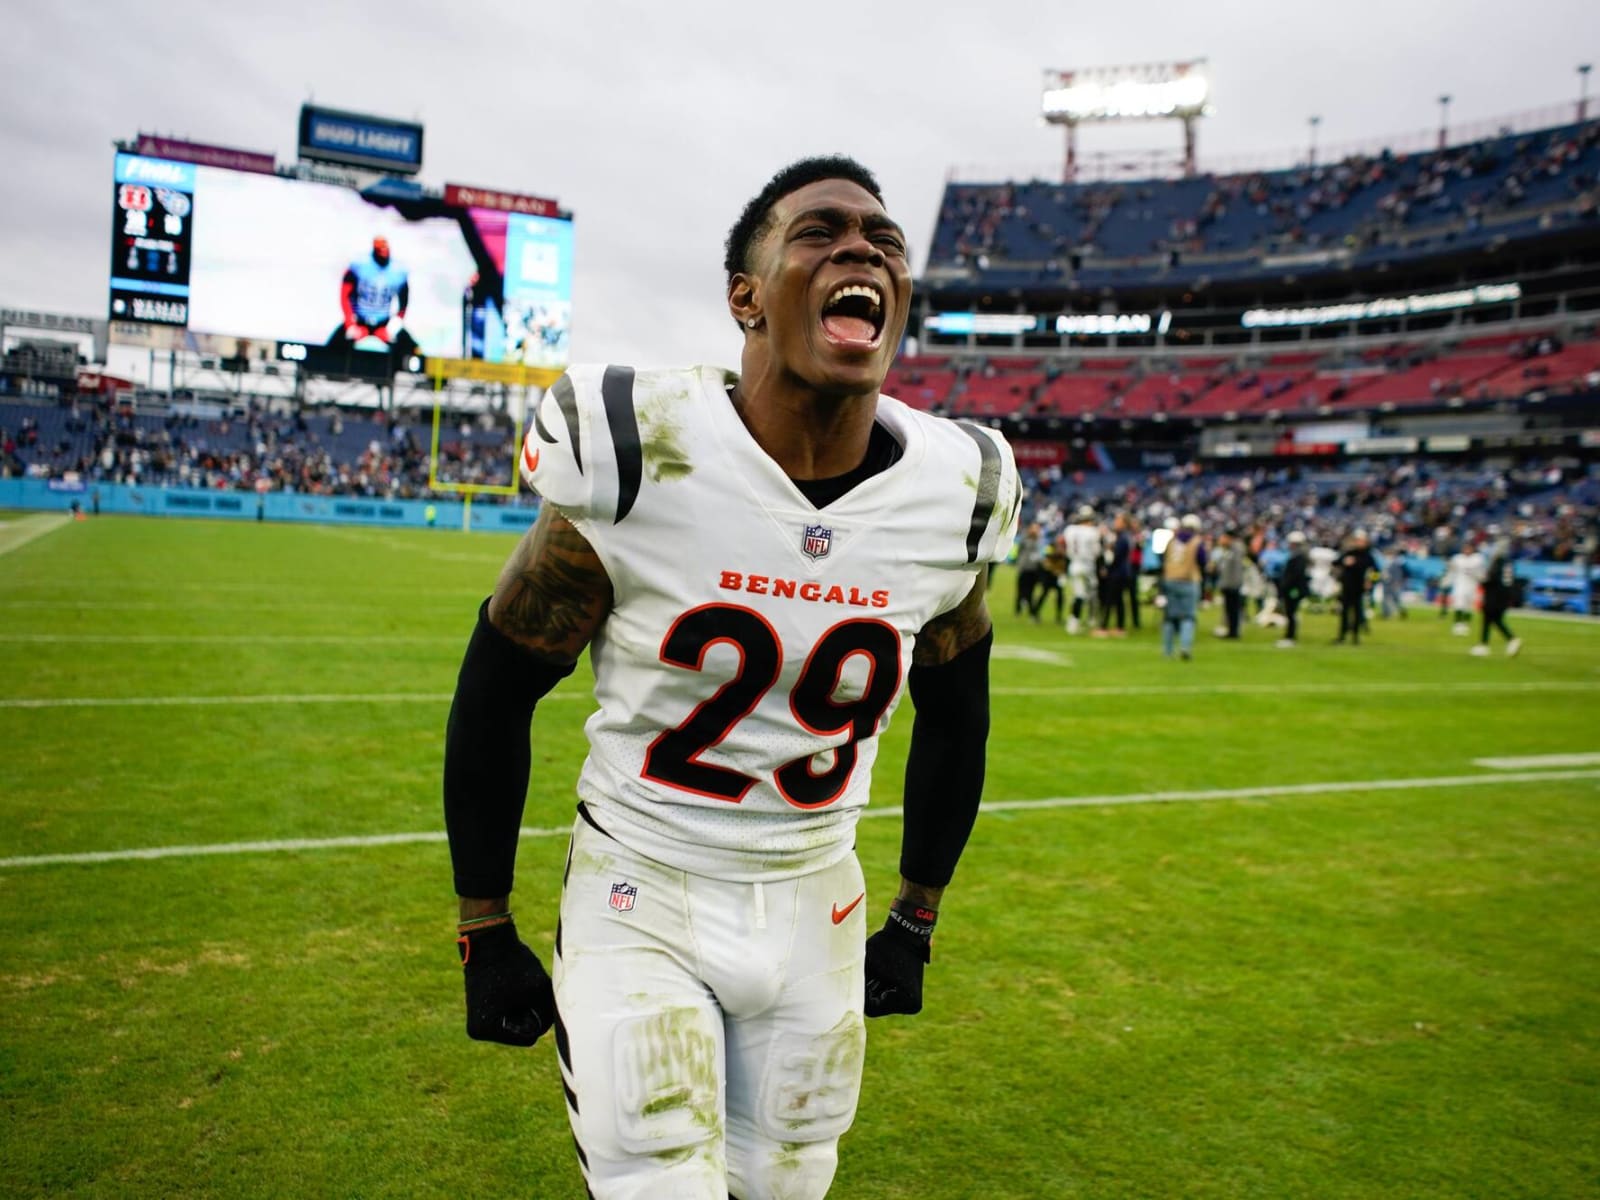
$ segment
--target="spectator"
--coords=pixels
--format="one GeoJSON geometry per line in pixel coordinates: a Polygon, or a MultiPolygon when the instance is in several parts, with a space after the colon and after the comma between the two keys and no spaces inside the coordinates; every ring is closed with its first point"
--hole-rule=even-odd
{"type": "Polygon", "coordinates": [[[1358,645],[1364,616],[1363,612],[1366,590],[1376,569],[1366,532],[1358,529],[1351,534],[1337,560],[1336,572],[1340,603],[1340,630],[1334,644],[1343,644],[1348,636],[1354,645],[1358,645]]]}
{"type": "Polygon", "coordinates": [[[1217,585],[1222,597],[1224,606],[1224,624],[1216,630],[1218,635],[1226,640],[1239,640],[1244,605],[1243,594],[1247,561],[1244,547],[1236,531],[1224,530],[1219,537],[1215,562],[1217,585]]]}
{"type": "Polygon", "coordinates": [[[1301,603],[1310,593],[1310,573],[1306,534],[1297,530],[1287,536],[1288,554],[1279,581],[1279,591],[1286,621],[1285,635],[1275,643],[1278,648],[1293,648],[1298,642],[1298,611],[1301,603]]]}
{"type": "Polygon", "coordinates": [[[1206,551],[1200,535],[1201,521],[1196,514],[1185,514],[1179,528],[1163,550],[1161,571],[1162,591],[1165,602],[1163,613],[1162,642],[1164,657],[1172,658],[1175,640],[1179,657],[1186,662],[1192,657],[1201,586],[1206,566],[1206,551]]]}

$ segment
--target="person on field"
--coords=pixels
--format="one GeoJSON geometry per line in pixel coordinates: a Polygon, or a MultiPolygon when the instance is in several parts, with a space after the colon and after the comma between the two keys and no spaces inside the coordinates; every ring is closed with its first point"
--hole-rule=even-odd
{"type": "Polygon", "coordinates": [[[1461,548],[1449,560],[1440,587],[1447,593],[1449,607],[1453,617],[1452,633],[1457,636],[1467,636],[1470,631],[1471,614],[1478,604],[1480,587],[1486,573],[1487,563],[1475,545],[1464,542],[1461,548]]]}
{"type": "MultiPolygon", "coordinates": [[[[1486,568],[1482,588],[1481,641],[1470,650],[1474,656],[1487,656],[1490,652],[1489,646],[1491,630],[1498,630],[1506,641],[1505,651],[1508,656],[1517,656],[1522,646],[1522,640],[1514,635],[1505,621],[1505,613],[1519,602],[1520,588],[1509,540],[1500,539],[1491,543],[1489,563],[1486,568]]],[[[1489,536],[1494,537],[1499,531],[1491,528],[1489,536]]]]}
{"type": "Polygon", "coordinates": [[[523,1046],[553,1029],[569,1119],[587,1192],[598,1200],[819,1199],[827,1193],[860,1096],[867,1018],[920,1012],[935,923],[979,806],[989,723],[987,564],[1008,558],[1023,497],[1012,451],[992,429],[934,417],[880,393],[911,313],[912,278],[904,232],[886,211],[876,179],[852,159],[808,158],[779,171],[745,207],[726,240],[726,305],[743,338],[741,370],[574,366],[542,397],[521,451],[521,473],[544,503],[476,617],[445,734],[444,805],[458,907],[468,1035],[523,1046]],[[530,770],[529,724],[537,705],[588,650],[595,701],[554,935],[553,976],[520,937],[512,915],[513,867],[530,770]],[[881,929],[868,935],[863,872],[853,849],[881,733],[907,691],[915,709],[904,776],[901,881],[881,929]]]}
{"type": "Polygon", "coordinates": [[[1161,554],[1161,583],[1163,599],[1162,648],[1164,657],[1173,658],[1175,645],[1179,658],[1186,661],[1192,658],[1202,583],[1207,563],[1207,552],[1200,535],[1201,523],[1197,514],[1186,514],[1161,554]]]}
{"type": "Polygon", "coordinates": [[[1046,537],[1039,573],[1039,584],[1034,597],[1034,615],[1036,622],[1047,601],[1053,598],[1054,604],[1053,622],[1058,626],[1062,625],[1064,604],[1064,584],[1067,568],[1063,537],[1046,537]]]}
{"type": "Polygon", "coordinates": [[[1025,612],[1037,621],[1039,616],[1036,595],[1042,584],[1042,572],[1041,567],[1044,551],[1044,541],[1040,525],[1036,522],[1029,525],[1016,542],[1016,589],[1013,614],[1020,615],[1025,612]]]}
{"type": "Polygon", "coordinates": [[[1224,623],[1217,635],[1228,640],[1239,640],[1244,609],[1244,590],[1247,560],[1245,548],[1236,531],[1226,530],[1219,535],[1214,562],[1217,588],[1222,597],[1224,610],[1224,623]]]}
{"type": "Polygon", "coordinates": [[[1298,613],[1301,604],[1310,593],[1310,567],[1306,535],[1297,529],[1287,535],[1288,556],[1283,565],[1278,583],[1279,597],[1285,619],[1285,633],[1276,643],[1277,648],[1294,648],[1298,639],[1298,613]]]}
{"type": "Polygon", "coordinates": [[[1094,615],[1096,564],[1101,552],[1101,536],[1096,514],[1092,507],[1085,505],[1079,508],[1073,521],[1065,530],[1064,546],[1067,563],[1068,584],[1071,590],[1071,608],[1066,627],[1068,633],[1077,634],[1083,629],[1086,621],[1092,623],[1094,615]]]}
{"type": "Polygon", "coordinates": [[[1358,529],[1350,535],[1335,564],[1335,572],[1340,604],[1340,628],[1335,643],[1342,644],[1349,638],[1354,645],[1359,645],[1364,616],[1364,607],[1366,592],[1376,568],[1365,531],[1358,529]]]}
{"type": "Polygon", "coordinates": [[[1097,564],[1100,620],[1097,636],[1126,636],[1126,616],[1125,605],[1130,567],[1131,542],[1127,533],[1127,519],[1124,514],[1119,513],[1114,516],[1110,527],[1104,536],[1100,558],[1097,564]],[[1116,623],[1114,631],[1109,626],[1114,613],[1116,623]]]}

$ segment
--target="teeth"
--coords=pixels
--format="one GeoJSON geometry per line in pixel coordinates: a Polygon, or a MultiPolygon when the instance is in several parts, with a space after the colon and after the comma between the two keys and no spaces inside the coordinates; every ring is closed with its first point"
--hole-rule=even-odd
{"type": "Polygon", "coordinates": [[[859,285],[849,285],[837,289],[828,299],[825,308],[832,308],[846,298],[856,296],[867,298],[876,310],[881,307],[881,293],[874,287],[859,285]]]}

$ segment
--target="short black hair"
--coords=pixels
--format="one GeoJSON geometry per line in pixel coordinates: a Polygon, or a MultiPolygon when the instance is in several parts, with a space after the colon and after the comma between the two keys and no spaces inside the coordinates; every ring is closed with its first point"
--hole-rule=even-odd
{"type": "Polygon", "coordinates": [[[882,204],[884,200],[877,179],[869,170],[853,159],[839,154],[801,159],[779,170],[746,206],[728,234],[725,247],[725,271],[729,282],[738,274],[749,271],[749,248],[765,234],[772,208],[780,199],[801,188],[820,180],[841,179],[857,184],[870,193],[882,204]]]}

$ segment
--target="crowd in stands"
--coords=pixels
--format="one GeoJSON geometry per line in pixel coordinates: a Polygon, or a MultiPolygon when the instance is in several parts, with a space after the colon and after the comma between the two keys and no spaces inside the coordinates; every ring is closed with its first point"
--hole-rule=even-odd
{"type": "MultiPolygon", "coordinates": [[[[74,477],[82,481],[229,490],[278,491],[384,498],[428,497],[430,429],[413,414],[391,415],[379,410],[355,415],[338,410],[279,413],[255,403],[233,416],[202,417],[175,407],[161,414],[137,412],[130,405],[73,400],[62,406],[0,405],[0,476],[74,477]]],[[[506,484],[514,479],[514,432],[491,419],[474,417],[441,430],[437,478],[455,483],[506,484]]]]}
{"type": "Polygon", "coordinates": [[[1402,242],[1420,228],[1447,225],[1469,239],[1489,220],[1558,209],[1571,220],[1592,220],[1600,209],[1600,120],[1533,133],[1504,136],[1428,153],[1357,155],[1316,167],[1161,181],[1071,184],[1039,182],[947,185],[937,224],[929,265],[988,268],[1002,262],[1041,263],[1050,274],[1065,274],[1074,256],[1132,259],[1154,255],[1236,255],[1310,247],[1337,247],[1358,250],[1402,242]]]}
{"type": "Polygon", "coordinates": [[[1242,473],[1210,470],[1191,464],[1155,474],[1071,474],[1056,468],[1028,474],[1030,497],[1026,518],[1048,530],[1063,528],[1069,515],[1087,504],[1101,514],[1126,513],[1145,531],[1175,526],[1181,515],[1195,514],[1208,532],[1233,531],[1255,551],[1283,545],[1291,532],[1302,532],[1312,545],[1337,546],[1359,528],[1379,550],[1403,546],[1408,553],[1443,558],[1486,538],[1491,527],[1512,540],[1516,558],[1568,563],[1593,552],[1600,533],[1600,469],[1541,462],[1514,467],[1472,465],[1454,467],[1412,458],[1402,461],[1357,463],[1340,470],[1307,471],[1292,467],[1242,473]]]}

